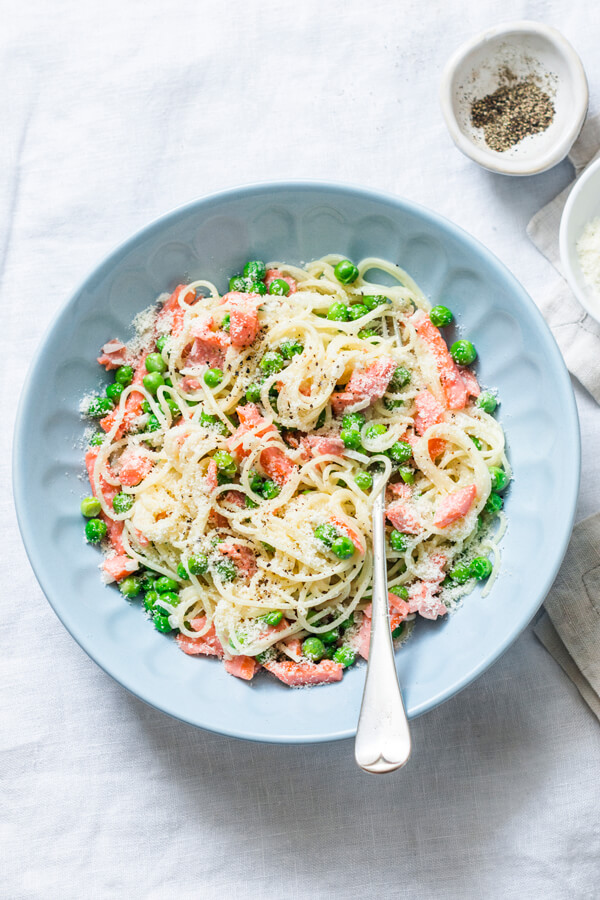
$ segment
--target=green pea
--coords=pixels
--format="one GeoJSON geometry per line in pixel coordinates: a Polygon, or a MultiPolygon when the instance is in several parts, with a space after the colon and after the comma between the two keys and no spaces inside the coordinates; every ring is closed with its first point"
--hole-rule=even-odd
{"type": "Polygon", "coordinates": [[[370,439],[374,439],[385,434],[387,431],[387,426],[380,423],[375,424],[370,426],[365,430],[365,436],[370,439]]]}
{"type": "Polygon", "coordinates": [[[389,588],[389,592],[397,596],[406,601],[409,599],[409,594],[408,590],[405,586],[401,585],[396,585],[389,588]]]}
{"type": "Polygon", "coordinates": [[[352,648],[348,646],[337,648],[333,656],[333,660],[341,664],[345,668],[347,668],[354,664],[356,660],[356,651],[352,648]]]}
{"type": "Polygon", "coordinates": [[[470,341],[464,340],[459,340],[452,344],[450,351],[452,357],[457,364],[462,365],[469,365],[474,362],[477,356],[477,352],[474,346],[470,341]]]}
{"type": "Polygon", "coordinates": [[[246,263],[243,270],[243,275],[246,277],[256,281],[262,281],[266,275],[266,266],[264,262],[260,260],[251,260],[246,263]]]}
{"type": "Polygon", "coordinates": [[[269,612],[259,617],[259,620],[270,626],[276,626],[280,624],[283,618],[283,612],[278,610],[269,612]]]}
{"type": "Polygon", "coordinates": [[[406,538],[404,534],[396,530],[392,530],[390,534],[389,540],[391,548],[396,552],[403,552],[407,549],[407,545],[406,538]]]}
{"type": "Polygon", "coordinates": [[[484,510],[489,513],[496,514],[502,508],[503,504],[503,498],[499,494],[492,492],[489,496],[484,506],[484,510]]]}
{"type": "Polygon", "coordinates": [[[249,509],[254,509],[258,507],[258,504],[249,497],[246,495],[244,499],[245,507],[249,509]]]}
{"type": "Polygon", "coordinates": [[[263,541],[261,541],[261,543],[265,550],[269,553],[274,554],[275,552],[275,547],[268,543],[263,541]]]}
{"type": "Polygon", "coordinates": [[[173,419],[175,419],[181,416],[181,411],[178,405],[175,400],[170,397],[166,397],[166,403],[169,408],[173,419]]]}
{"type": "Polygon", "coordinates": [[[303,345],[297,340],[287,340],[282,342],[278,350],[285,359],[291,359],[294,355],[301,354],[304,349],[303,345]]]}
{"type": "Polygon", "coordinates": [[[284,368],[284,358],[279,352],[273,351],[267,351],[259,364],[260,369],[267,374],[273,374],[278,373],[284,368]]]}
{"type": "Polygon", "coordinates": [[[252,471],[250,477],[249,482],[251,489],[256,493],[261,495],[264,483],[264,479],[254,471],[252,471]]]}
{"type": "Polygon", "coordinates": [[[221,369],[217,368],[211,368],[206,371],[204,375],[204,381],[207,386],[211,388],[216,388],[221,382],[223,378],[223,373],[221,369]]]}
{"type": "Polygon", "coordinates": [[[314,532],[316,538],[322,542],[328,547],[332,546],[333,541],[337,539],[338,535],[337,529],[332,525],[327,523],[327,524],[318,525],[314,532]]]}
{"type": "Polygon", "coordinates": [[[134,497],[131,495],[124,492],[120,492],[113,497],[112,506],[116,513],[120,514],[128,512],[132,508],[134,501],[134,497]]]}
{"type": "Polygon", "coordinates": [[[340,633],[338,627],[327,632],[321,634],[320,637],[321,641],[326,645],[335,644],[340,637],[340,633]]]}
{"type": "Polygon", "coordinates": [[[250,280],[247,286],[248,293],[252,293],[262,295],[266,295],[267,291],[266,285],[262,281],[250,280]]]}
{"type": "Polygon", "coordinates": [[[463,584],[467,582],[471,576],[470,571],[468,566],[459,564],[452,569],[449,573],[449,577],[454,581],[460,584],[463,584]]]}
{"type": "Polygon", "coordinates": [[[91,543],[97,543],[104,539],[107,533],[107,526],[105,522],[97,518],[91,518],[86,522],[85,529],[86,540],[91,543]]]}
{"type": "Polygon", "coordinates": [[[368,314],[369,310],[364,304],[355,304],[351,305],[348,311],[349,319],[353,321],[363,317],[368,314]]]}
{"type": "Polygon", "coordinates": [[[124,596],[128,598],[132,598],[136,596],[140,593],[141,588],[139,580],[133,577],[128,577],[119,582],[119,589],[124,596]]]}
{"type": "Polygon", "coordinates": [[[483,391],[476,400],[476,406],[480,408],[485,412],[489,414],[493,414],[498,404],[497,398],[490,391],[483,391]]]}
{"type": "Polygon", "coordinates": [[[392,639],[396,639],[401,636],[404,630],[404,624],[402,621],[392,632],[392,639]]]}
{"type": "Polygon", "coordinates": [[[271,283],[269,287],[269,293],[272,295],[286,296],[289,294],[290,288],[289,284],[282,279],[274,279],[271,283]]]}
{"type": "Polygon", "coordinates": [[[165,592],[174,591],[178,590],[178,583],[173,579],[167,576],[162,576],[157,579],[155,586],[155,590],[161,594],[165,592]]]}
{"type": "Polygon", "coordinates": [[[321,660],[325,655],[325,647],[322,641],[317,637],[312,636],[307,638],[306,638],[302,644],[302,654],[309,659],[314,662],[321,660]]]}
{"type": "Polygon", "coordinates": [[[365,295],[362,299],[362,303],[366,306],[369,311],[373,311],[375,309],[379,306],[385,304],[390,304],[391,300],[385,296],[379,295],[365,295]]]}
{"type": "Polygon", "coordinates": [[[184,580],[188,580],[188,573],[184,565],[180,562],[177,566],[177,573],[180,578],[184,580]]]}
{"type": "Polygon", "coordinates": [[[491,480],[491,486],[493,491],[497,492],[501,492],[505,489],[509,482],[509,478],[506,472],[502,469],[492,465],[489,469],[491,480]]]}
{"type": "Polygon", "coordinates": [[[360,489],[365,491],[370,489],[372,487],[373,479],[371,473],[364,471],[358,472],[354,479],[356,484],[360,489]]]}
{"type": "Polygon", "coordinates": [[[326,409],[323,409],[319,415],[316,422],[315,427],[316,430],[322,428],[325,423],[326,417],[326,409]]]}
{"type": "Polygon", "coordinates": [[[155,614],[153,619],[154,625],[157,630],[162,633],[168,633],[173,630],[171,624],[170,626],[168,615],[155,614]]]}
{"type": "Polygon", "coordinates": [[[236,463],[233,457],[228,451],[219,450],[214,453],[213,457],[218,469],[228,474],[234,474],[237,469],[236,463]]]}
{"type": "Polygon", "coordinates": [[[331,545],[331,550],[338,558],[343,560],[351,557],[355,551],[355,547],[351,539],[346,536],[340,536],[333,541],[331,545]]]}
{"type": "Polygon", "coordinates": [[[345,321],[349,319],[349,309],[343,302],[336,302],[329,307],[327,314],[327,319],[331,321],[345,321]]]}
{"type": "Polygon", "coordinates": [[[132,381],[134,376],[134,371],[132,367],[128,365],[120,366],[116,371],[114,377],[116,382],[120,384],[124,387],[129,385],[132,381]]]}
{"type": "Polygon", "coordinates": [[[189,558],[188,563],[188,569],[191,574],[196,575],[200,575],[206,573],[208,569],[208,558],[203,554],[197,554],[189,558]]]}
{"type": "Polygon", "coordinates": [[[178,593],[173,590],[168,590],[170,591],[165,591],[159,594],[159,599],[169,604],[170,606],[175,607],[180,603],[180,598],[178,593]]]}
{"type": "Polygon", "coordinates": [[[386,455],[395,462],[400,464],[405,462],[411,458],[413,453],[411,445],[405,441],[398,441],[385,451],[386,455]]]}
{"type": "Polygon", "coordinates": [[[158,372],[152,372],[143,377],[143,385],[150,394],[155,395],[160,387],[165,384],[163,376],[158,372]]]}
{"type": "Polygon", "coordinates": [[[335,278],[342,284],[349,284],[355,282],[359,275],[359,270],[350,260],[344,259],[337,263],[334,269],[335,278]]]}
{"type": "Polygon", "coordinates": [[[246,288],[246,279],[239,275],[237,275],[230,278],[229,285],[229,290],[235,292],[245,292],[246,288]]]}
{"type": "Polygon", "coordinates": [[[106,389],[106,397],[113,401],[117,402],[124,389],[123,385],[117,382],[108,385],[106,389]]]}
{"type": "Polygon", "coordinates": [[[157,602],[159,598],[159,594],[154,590],[148,590],[145,596],[144,602],[144,606],[147,611],[153,611],[157,602]]]}
{"type": "Polygon", "coordinates": [[[415,480],[415,471],[409,466],[400,466],[398,470],[400,476],[403,482],[407,484],[414,484],[415,480]]]}
{"type": "Polygon", "coordinates": [[[89,446],[99,446],[103,443],[105,436],[105,432],[98,431],[93,434],[89,441],[89,446]]]}
{"type": "Polygon", "coordinates": [[[148,418],[145,429],[145,431],[150,432],[156,431],[162,427],[160,422],[158,418],[152,413],[148,418]]]}
{"type": "Polygon", "coordinates": [[[217,416],[208,414],[202,412],[200,416],[200,424],[205,427],[212,427],[222,435],[227,434],[227,427],[217,416]]]}
{"type": "Polygon", "coordinates": [[[270,479],[266,479],[262,486],[262,494],[264,498],[268,500],[276,498],[280,492],[280,488],[274,481],[270,479]]]}
{"type": "Polygon", "coordinates": [[[152,408],[148,400],[143,400],[141,404],[141,408],[142,412],[146,414],[150,414],[152,410],[152,408]]]}
{"type": "Polygon", "coordinates": [[[404,400],[391,400],[387,397],[384,401],[385,408],[389,410],[394,410],[399,408],[404,405],[404,400]]]}
{"type": "Polygon", "coordinates": [[[342,417],[342,427],[346,429],[361,429],[365,423],[365,416],[359,412],[354,412],[356,413],[347,414],[342,417]]]}
{"type": "Polygon", "coordinates": [[[226,332],[230,332],[231,318],[230,313],[226,313],[221,322],[221,329],[226,332]]]}
{"type": "Polygon", "coordinates": [[[140,582],[140,586],[143,591],[146,592],[154,591],[154,586],[156,581],[156,577],[150,572],[146,572],[140,582]]]}
{"type": "Polygon", "coordinates": [[[483,557],[475,557],[469,565],[469,571],[470,575],[478,580],[483,580],[489,577],[493,569],[492,563],[487,559],[483,557]]]}
{"type": "Polygon", "coordinates": [[[88,518],[96,517],[101,512],[101,502],[95,497],[91,496],[83,499],[81,502],[80,508],[82,515],[88,518]]]}
{"type": "Polygon", "coordinates": [[[160,354],[164,350],[166,345],[169,338],[169,334],[161,334],[156,341],[156,348],[160,354]]]}
{"type": "Polygon", "coordinates": [[[245,397],[247,402],[256,403],[260,401],[261,396],[261,392],[260,387],[256,384],[250,384],[246,390],[245,397]]]}
{"type": "Polygon", "coordinates": [[[169,377],[165,377],[164,380],[165,385],[171,387],[173,387],[173,383],[171,378],[169,377]]]}
{"type": "Polygon", "coordinates": [[[237,575],[237,570],[233,561],[227,558],[223,558],[214,563],[214,568],[222,581],[230,581],[235,579],[237,575]]]}
{"type": "Polygon", "coordinates": [[[355,614],[351,613],[348,618],[341,623],[339,627],[342,631],[346,630],[354,624],[354,615],[355,614]]]}
{"type": "Polygon", "coordinates": [[[358,332],[358,338],[362,340],[367,340],[373,337],[379,337],[378,333],[375,329],[367,328],[362,330],[358,332]]]}
{"type": "Polygon", "coordinates": [[[437,305],[431,309],[429,316],[432,324],[438,327],[443,327],[449,325],[453,319],[453,314],[448,307],[441,305],[437,305]]]}
{"type": "Polygon", "coordinates": [[[356,429],[345,429],[343,428],[340,433],[340,437],[346,447],[355,450],[359,450],[362,448],[361,441],[361,433],[356,429]]]}
{"type": "Polygon", "coordinates": [[[96,397],[90,403],[87,410],[87,416],[97,418],[103,417],[111,411],[113,407],[112,401],[107,397],[96,397]]]}
{"type": "Polygon", "coordinates": [[[395,371],[390,384],[394,387],[403,387],[410,383],[412,375],[411,371],[407,368],[403,366],[399,366],[395,371]]]}
{"type": "Polygon", "coordinates": [[[477,437],[473,435],[469,435],[470,438],[477,449],[480,450],[482,449],[482,444],[478,437],[477,437]]]}
{"type": "Polygon", "coordinates": [[[145,364],[146,370],[150,373],[157,372],[161,374],[165,372],[167,368],[167,365],[163,359],[162,355],[159,353],[151,353],[146,357],[145,364]]]}

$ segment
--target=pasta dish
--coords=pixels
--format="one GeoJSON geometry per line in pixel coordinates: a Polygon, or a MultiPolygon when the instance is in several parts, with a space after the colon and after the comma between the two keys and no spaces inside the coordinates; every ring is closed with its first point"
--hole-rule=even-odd
{"type": "Polygon", "coordinates": [[[456,337],[449,348],[443,335],[455,328],[452,312],[446,306],[431,306],[415,282],[399,266],[373,257],[356,264],[335,254],[301,266],[250,260],[223,295],[209,280],[182,284],[135,319],[135,336],[127,345],[117,338],[105,344],[98,362],[115,376],[103,395],[84,398],[82,410],[102,427],[90,437],[85,459],[93,495],[82,501],[87,540],[104,549],[103,580],[117,583],[125,599],[142,604],[158,631],[172,633],[185,654],[219,656],[230,674],[250,680],[262,667],[289,686],[336,682],[359,656],[368,657],[372,566],[371,508],[378,491],[386,490],[386,545],[391,629],[398,642],[408,636],[417,615],[431,619],[446,615],[479,580],[490,590],[500,563],[498,545],[505,527],[502,494],[510,479],[503,429],[493,415],[498,401],[493,392],[481,390],[470,366],[477,356],[472,342],[456,337]]]}

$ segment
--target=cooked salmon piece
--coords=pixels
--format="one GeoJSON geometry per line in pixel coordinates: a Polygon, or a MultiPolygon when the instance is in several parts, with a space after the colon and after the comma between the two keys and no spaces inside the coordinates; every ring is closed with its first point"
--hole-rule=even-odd
{"type": "Polygon", "coordinates": [[[234,505],[240,508],[245,508],[245,494],[240,491],[231,490],[224,493],[222,497],[223,501],[232,505],[234,505]]]}
{"type": "Polygon", "coordinates": [[[353,530],[345,521],[336,516],[332,516],[329,520],[337,529],[340,532],[351,540],[356,550],[363,556],[365,552],[365,548],[358,533],[353,530]]]}
{"type": "Polygon", "coordinates": [[[435,424],[439,424],[443,420],[445,412],[444,408],[429,390],[425,389],[416,394],[415,399],[415,403],[417,410],[414,420],[416,433],[422,436],[428,428],[435,424]]]}
{"type": "Polygon", "coordinates": [[[459,367],[460,374],[466,389],[469,397],[479,397],[481,390],[476,377],[472,371],[467,367],[459,367]]]}
{"type": "Polygon", "coordinates": [[[224,660],[224,667],[229,674],[247,681],[252,680],[256,672],[261,666],[251,657],[243,655],[239,655],[232,658],[224,660]]]}
{"type": "Polygon", "coordinates": [[[138,569],[138,562],[124,554],[120,554],[109,558],[104,561],[102,567],[107,577],[106,582],[119,581],[129,576],[138,569]]]}
{"type": "MultiPolygon", "coordinates": [[[[225,358],[222,349],[213,342],[196,337],[186,357],[186,364],[206,365],[210,368],[223,368],[225,358]]],[[[198,381],[192,376],[185,376],[191,381],[198,381]]],[[[198,388],[190,388],[197,391],[201,383],[197,382],[198,388]]]]}
{"type": "Polygon", "coordinates": [[[229,450],[233,453],[240,459],[244,458],[249,455],[250,451],[242,446],[243,438],[252,430],[257,438],[262,437],[270,432],[276,431],[275,426],[267,421],[262,417],[258,408],[255,404],[249,403],[245,405],[238,407],[236,411],[240,422],[240,424],[234,433],[227,439],[226,444],[229,450]]]}
{"type": "Polygon", "coordinates": [[[433,356],[436,363],[439,377],[447,400],[448,408],[455,410],[464,408],[467,401],[467,389],[461,376],[461,372],[451,356],[445,341],[438,328],[434,326],[429,317],[422,310],[418,310],[410,319],[423,343],[433,356]]]}
{"type": "Polygon", "coordinates": [[[442,499],[436,511],[433,523],[436,528],[444,528],[466,515],[469,511],[475,499],[477,491],[476,486],[473,484],[452,492],[442,499]]]}
{"type": "MultiPolygon", "coordinates": [[[[125,405],[125,411],[122,421],[115,434],[115,440],[119,440],[129,428],[134,419],[141,415],[142,411],[142,404],[145,398],[141,393],[134,391],[127,397],[125,405]]],[[[147,373],[145,363],[148,353],[146,350],[141,356],[135,368],[132,384],[137,385],[142,384],[143,378],[147,373]]],[[[116,419],[118,406],[106,416],[101,419],[99,423],[105,432],[108,432],[113,426],[116,419]]]]}
{"type": "Polygon", "coordinates": [[[343,665],[332,660],[324,660],[318,663],[298,662],[290,660],[278,662],[276,661],[264,663],[264,667],[286,685],[291,686],[299,686],[332,683],[342,680],[343,674],[343,665]]]}
{"type": "MultiPolygon", "coordinates": [[[[182,650],[189,655],[205,655],[223,657],[223,649],[215,631],[214,625],[211,626],[207,633],[197,638],[192,638],[186,635],[180,633],[176,637],[177,642],[182,650]]],[[[206,617],[201,616],[193,619],[190,624],[193,630],[200,631],[203,629],[206,623],[206,617]]]]}
{"type": "Polygon", "coordinates": [[[121,341],[115,339],[106,343],[102,348],[102,352],[101,356],[97,358],[97,362],[104,367],[107,371],[119,368],[127,363],[128,359],[127,348],[121,341]]]}
{"type": "Polygon", "coordinates": [[[104,521],[107,526],[107,536],[112,548],[115,550],[118,555],[125,555],[125,548],[122,542],[122,535],[124,528],[124,522],[111,519],[102,512],[99,517],[104,521]]]}
{"type": "Polygon", "coordinates": [[[240,576],[247,579],[251,578],[257,570],[256,560],[254,552],[248,547],[244,545],[230,544],[218,544],[218,551],[233,561],[240,576]]]}
{"type": "Polygon", "coordinates": [[[260,463],[266,475],[270,478],[280,487],[284,486],[290,475],[296,468],[294,464],[279,447],[267,447],[260,455],[260,463]]]}
{"type": "Polygon", "coordinates": [[[209,493],[211,493],[215,490],[218,485],[218,480],[217,478],[218,468],[216,463],[212,458],[209,462],[205,478],[206,485],[209,493]]]}
{"type": "Polygon", "coordinates": [[[331,401],[334,412],[337,416],[349,407],[368,400],[369,405],[382,397],[385,393],[397,367],[396,362],[390,358],[382,358],[369,365],[366,369],[354,372],[345,387],[343,392],[332,395],[331,401]]]}
{"type": "Polygon", "coordinates": [[[345,446],[341,438],[334,436],[325,436],[311,435],[302,439],[302,445],[313,458],[325,455],[331,455],[340,457],[344,456],[345,446]]]}
{"type": "Polygon", "coordinates": [[[221,302],[226,305],[230,312],[230,322],[229,333],[232,345],[238,349],[242,349],[251,345],[260,331],[260,324],[258,316],[258,309],[262,302],[262,297],[258,294],[238,292],[229,292],[223,296],[221,302]]]}
{"type": "Polygon", "coordinates": [[[196,391],[201,388],[201,383],[198,379],[193,376],[186,376],[182,379],[181,384],[182,390],[187,393],[196,391]]]}
{"type": "MultiPolygon", "coordinates": [[[[364,618],[355,641],[355,646],[361,656],[367,661],[369,657],[370,642],[372,623],[372,606],[370,603],[363,612],[364,618]]],[[[389,596],[389,621],[391,633],[395,630],[401,622],[405,620],[410,611],[407,603],[395,595],[390,593],[389,596]]]]}
{"type": "MultiPolygon", "coordinates": [[[[85,464],[93,494],[94,490],[93,474],[96,461],[100,448],[97,446],[88,448],[86,452],[85,457],[85,464]]],[[[119,491],[119,487],[108,483],[105,478],[101,475],[99,481],[103,497],[107,505],[112,508],[112,501],[119,491]]]]}
{"type": "Polygon", "coordinates": [[[436,596],[439,590],[439,585],[434,582],[425,581],[416,583],[409,588],[409,607],[412,612],[417,612],[424,618],[431,619],[435,619],[447,613],[447,608],[436,596]]]}
{"type": "Polygon", "coordinates": [[[282,272],[276,269],[268,269],[264,281],[268,291],[273,281],[279,279],[284,281],[290,286],[290,293],[296,292],[297,288],[297,284],[295,280],[289,276],[284,275],[282,272]]]}
{"type": "Polygon", "coordinates": [[[154,465],[153,461],[147,456],[134,452],[127,452],[122,455],[119,471],[119,478],[122,485],[129,486],[136,486],[149,474],[154,465]]]}
{"type": "Polygon", "coordinates": [[[392,524],[394,528],[403,533],[412,534],[419,534],[422,530],[422,525],[416,514],[407,503],[399,500],[390,504],[386,511],[386,516],[392,524]]]}

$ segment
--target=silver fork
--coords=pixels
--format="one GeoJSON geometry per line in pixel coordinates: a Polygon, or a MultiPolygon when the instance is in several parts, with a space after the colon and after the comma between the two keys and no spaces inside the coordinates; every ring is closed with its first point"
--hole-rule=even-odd
{"type": "Polygon", "coordinates": [[[411,740],[409,726],[396,671],[393,643],[390,635],[384,522],[385,484],[373,503],[373,586],[370,648],[363,696],[355,742],[355,758],[358,765],[368,773],[383,774],[399,769],[408,761],[411,751],[411,740]]]}

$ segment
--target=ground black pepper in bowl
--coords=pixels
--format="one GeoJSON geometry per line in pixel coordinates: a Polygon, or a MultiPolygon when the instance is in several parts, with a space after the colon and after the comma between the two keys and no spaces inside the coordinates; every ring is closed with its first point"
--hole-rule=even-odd
{"type": "Polygon", "coordinates": [[[483,128],[485,141],[488,147],[494,151],[503,152],[514,146],[527,136],[545,131],[553,121],[555,110],[550,97],[531,78],[519,81],[507,71],[504,76],[507,83],[501,86],[495,91],[473,102],[471,109],[471,120],[474,127],[483,128]]]}

